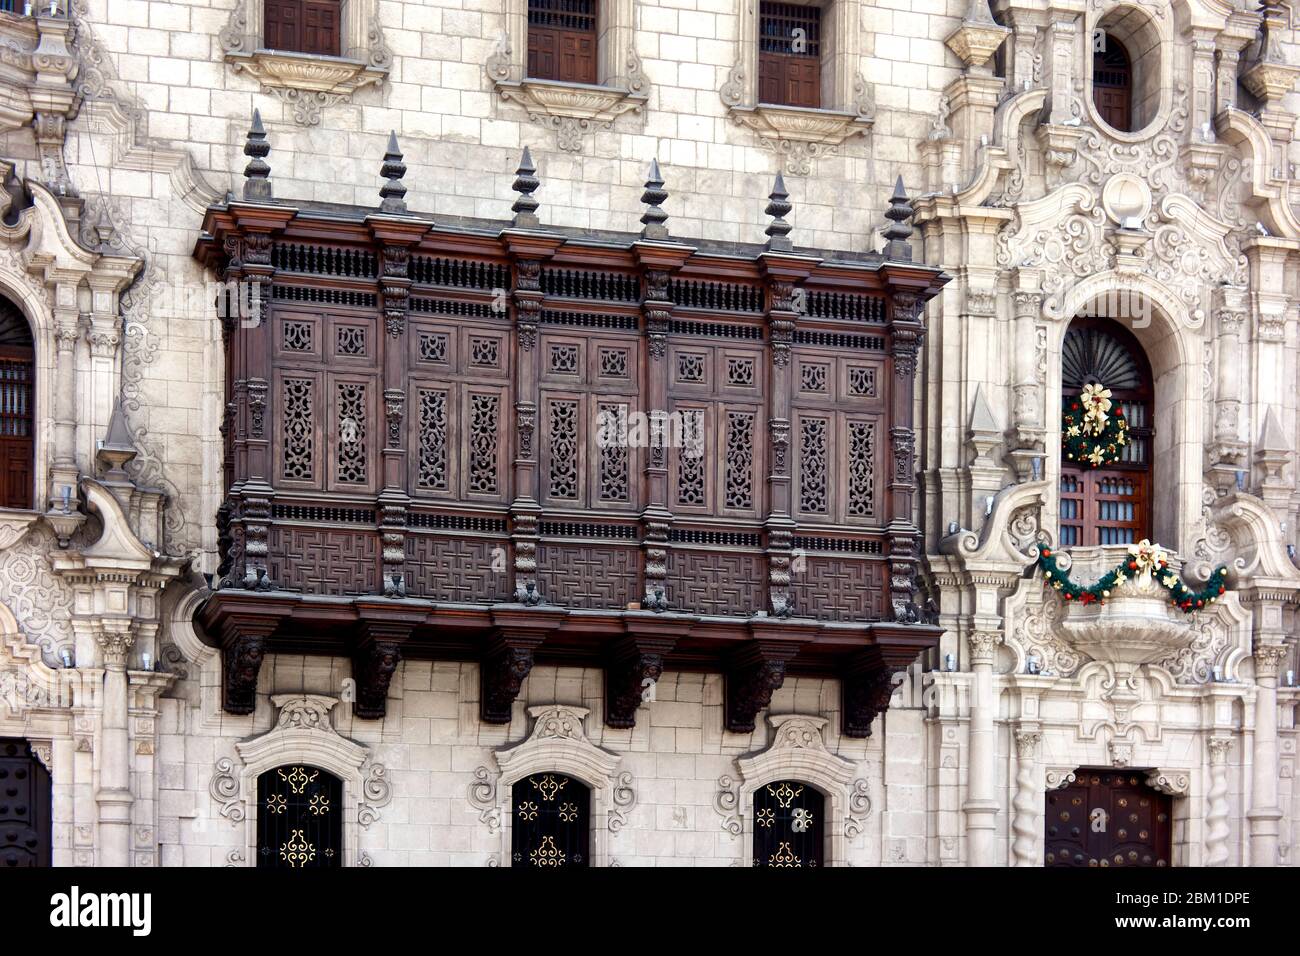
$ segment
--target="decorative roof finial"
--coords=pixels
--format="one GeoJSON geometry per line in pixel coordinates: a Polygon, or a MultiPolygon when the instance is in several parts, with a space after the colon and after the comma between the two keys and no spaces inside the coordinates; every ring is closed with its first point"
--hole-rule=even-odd
{"type": "Polygon", "coordinates": [[[120,398],[114,406],[105,438],[97,444],[96,459],[106,472],[105,477],[111,481],[129,481],[124,465],[135,458],[138,454],[125,419],[120,398]]]}
{"type": "Polygon", "coordinates": [[[270,202],[273,197],[269,177],[271,170],[265,159],[271,149],[261,119],[259,110],[255,109],[251,128],[248,133],[243,151],[250,160],[244,171],[246,179],[243,189],[243,200],[253,202],[270,202]]]}
{"type": "Polygon", "coordinates": [[[531,195],[541,184],[536,175],[536,169],[527,145],[524,150],[512,189],[520,194],[511,207],[515,215],[511,224],[517,228],[538,228],[540,224],[539,216],[535,215],[540,203],[531,195]]]}
{"type": "Polygon", "coordinates": [[[652,163],[641,201],[647,208],[640,220],[644,227],[641,232],[641,238],[651,240],[666,240],[670,238],[666,223],[668,215],[660,206],[668,197],[656,158],[652,163]]]}
{"type": "Polygon", "coordinates": [[[883,232],[886,242],[884,253],[886,259],[911,262],[912,258],[912,249],[908,240],[914,232],[910,223],[912,208],[905,191],[901,174],[897,179],[895,189],[885,216],[890,222],[883,232]]]}
{"type": "Polygon", "coordinates": [[[381,204],[380,208],[382,213],[406,214],[407,208],[404,198],[407,191],[402,180],[407,170],[394,131],[391,131],[381,169],[381,176],[388,181],[380,188],[381,204]]]}
{"type": "Polygon", "coordinates": [[[793,208],[789,200],[789,194],[785,187],[782,174],[778,171],[772,191],[769,195],[769,202],[765,209],[765,214],[774,218],[764,231],[768,238],[764,248],[769,251],[790,251],[794,248],[788,236],[792,228],[784,218],[793,208]]]}

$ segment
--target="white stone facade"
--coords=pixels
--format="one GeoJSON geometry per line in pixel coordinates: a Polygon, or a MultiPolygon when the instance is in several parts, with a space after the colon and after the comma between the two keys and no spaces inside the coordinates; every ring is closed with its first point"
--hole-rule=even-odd
{"type": "MultiPolygon", "coordinates": [[[[325,92],[285,83],[259,49],[260,1],[74,0],[70,16],[1,15],[0,173],[27,184],[31,202],[0,224],[0,291],[27,315],[37,345],[35,508],[0,512],[0,737],[26,737],[52,774],[55,865],[253,865],[254,776],[279,754],[329,769],[344,781],[346,865],[509,865],[507,784],[547,760],[591,786],[596,865],[748,865],[754,787],[800,774],[827,796],[827,862],[833,865],[1042,865],[1044,794],[1080,767],[1127,767],[1173,798],[1173,865],[1293,865],[1300,848],[1295,630],[1300,574],[1290,553],[1300,522],[1294,451],[1300,441],[1300,205],[1294,136],[1300,52],[1286,6],[1262,46],[1260,13],[1228,0],[996,0],[987,21],[984,0],[830,0],[838,52],[822,127],[793,139],[789,119],[755,106],[751,4],[744,0],[616,0],[608,5],[602,92],[566,115],[521,76],[524,0],[356,1],[343,19],[350,68],[325,92]],[[542,222],[581,229],[637,232],[647,163],[659,159],[674,237],[757,243],[773,175],[785,172],[796,246],[860,251],[879,248],[883,209],[898,174],[914,198],[917,257],[953,276],[929,309],[917,420],[925,582],[946,630],[938,654],[912,668],[871,739],[840,737],[836,682],[787,678],[753,736],[722,730],[722,676],[667,672],[630,731],[604,727],[601,672],[535,666],[505,727],[480,723],[476,665],[406,661],[394,678],[384,720],[355,719],[348,704],[349,661],[274,655],[262,669],[255,715],[222,713],[218,654],[195,636],[192,618],[215,566],[221,493],[222,345],[209,274],[191,257],[205,208],[242,184],[244,138],[255,107],[267,125],[276,200],[377,207],[380,161],[390,129],[404,149],[408,207],[442,217],[507,220],[520,150],[529,147],[539,169],[542,222]],[[1142,662],[1088,655],[1070,643],[1070,610],[1026,572],[1041,544],[1057,542],[1062,338],[1072,317],[1089,309],[1118,317],[1125,296],[1141,296],[1145,322],[1133,325],[1155,373],[1154,532],[1190,576],[1228,565],[1233,590],[1216,606],[1177,623],[1187,637],[1177,651],[1142,662]],[[1092,107],[1090,37],[1100,24],[1148,49],[1134,134],[1110,130],[1092,107]],[[537,721],[557,708],[576,729],[558,737],[540,733],[537,721]],[[115,410],[129,439],[124,474],[112,458],[115,410]],[[1003,78],[988,57],[1005,36],[1003,78]]],[[[1119,553],[1077,551],[1074,573],[1087,580],[1114,565],[1119,553]]]]}

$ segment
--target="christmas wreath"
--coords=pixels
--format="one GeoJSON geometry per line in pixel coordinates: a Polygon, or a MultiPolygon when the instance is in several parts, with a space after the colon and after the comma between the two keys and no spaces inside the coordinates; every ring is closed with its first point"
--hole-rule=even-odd
{"type": "Polygon", "coordinates": [[[1169,570],[1166,552],[1160,546],[1144,540],[1128,548],[1130,557],[1090,586],[1084,587],[1072,581],[1067,571],[1060,567],[1057,556],[1049,549],[1041,548],[1037,563],[1044,573],[1044,584],[1060,592],[1065,600],[1088,604],[1104,604],[1114,587],[1130,579],[1144,583],[1152,578],[1169,592],[1171,603],[1186,613],[1191,613],[1217,600],[1226,590],[1226,567],[1217,567],[1203,589],[1195,590],[1187,587],[1176,574],[1169,570]]]}
{"type": "Polygon", "coordinates": [[[1077,399],[1064,399],[1063,404],[1062,433],[1063,454],[1067,460],[1097,468],[1120,460],[1122,448],[1128,444],[1128,423],[1121,408],[1113,405],[1110,391],[1098,382],[1086,385],[1077,399]]]}

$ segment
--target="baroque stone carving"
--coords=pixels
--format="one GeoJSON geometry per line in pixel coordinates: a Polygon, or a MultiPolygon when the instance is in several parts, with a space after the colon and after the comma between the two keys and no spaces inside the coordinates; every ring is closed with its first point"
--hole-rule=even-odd
{"type": "Polygon", "coordinates": [[[372,764],[368,774],[362,783],[362,793],[363,799],[358,812],[358,823],[362,828],[366,828],[379,819],[379,810],[392,801],[392,788],[386,777],[386,768],[380,764],[372,764]]]}
{"type": "Polygon", "coordinates": [[[717,782],[718,789],[714,799],[714,808],[722,818],[722,826],[733,838],[740,835],[744,826],[739,811],[740,796],[739,791],[739,783],[728,775],[722,775],[717,782]]]}
{"type": "Polygon", "coordinates": [[[469,785],[468,794],[470,805],[479,812],[479,821],[487,825],[490,833],[496,833],[501,827],[501,810],[497,802],[497,783],[499,775],[492,773],[486,766],[480,766],[474,770],[474,781],[469,785]]]}
{"type": "Polygon", "coordinates": [[[234,771],[234,763],[230,758],[224,757],[216,760],[215,771],[209,783],[209,794],[218,802],[220,814],[236,825],[245,819],[245,812],[239,792],[240,788],[239,780],[234,771]]]}

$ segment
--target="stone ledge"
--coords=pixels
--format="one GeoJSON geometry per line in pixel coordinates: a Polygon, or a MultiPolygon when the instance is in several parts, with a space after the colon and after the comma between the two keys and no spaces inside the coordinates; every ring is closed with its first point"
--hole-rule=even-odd
{"type": "Polygon", "coordinates": [[[787,169],[792,175],[808,175],[812,160],[822,155],[833,153],[847,140],[870,129],[874,119],[861,113],[769,104],[760,104],[752,106],[733,105],[728,107],[728,114],[733,122],[756,132],[765,146],[785,156],[787,169]]]}
{"type": "Polygon", "coordinates": [[[617,117],[629,112],[640,112],[648,99],[646,92],[621,87],[584,84],[529,78],[516,81],[497,78],[493,84],[502,100],[519,104],[527,111],[533,122],[556,129],[559,148],[573,152],[581,149],[582,135],[594,126],[608,130],[617,117]]]}

